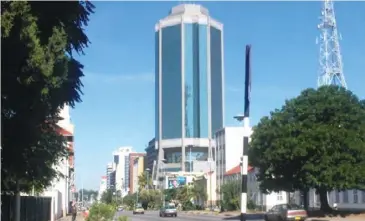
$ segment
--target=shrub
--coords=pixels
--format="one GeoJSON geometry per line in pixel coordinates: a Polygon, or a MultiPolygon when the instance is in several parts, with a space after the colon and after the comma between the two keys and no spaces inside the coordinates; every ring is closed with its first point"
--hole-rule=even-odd
{"type": "Polygon", "coordinates": [[[118,216],[118,221],[128,221],[128,217],[126,216],[120,216],[119,218],[118,216]]]}
{"type": "Polygon", "coordinates": [[[115,206],[109,205],[102,203],[97,203],[99,204],[95,204],[90,208],[89,215],[86,221],[101,221],[105,220],[105,221],[113,219],[114,216],[116,211],[115,206]]]}

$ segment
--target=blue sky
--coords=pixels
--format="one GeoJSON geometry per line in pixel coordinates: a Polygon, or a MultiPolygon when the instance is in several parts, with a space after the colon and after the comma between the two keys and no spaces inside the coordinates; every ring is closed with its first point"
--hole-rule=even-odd
{"type": "MultiPolygon", "coordinates": [[[[77,188],[83,187],[97,189],[102,175],[106,173],[106,164],[112,160],[112,151],[121,146],[131,145],[138,151],[143,151],[147,143],[154,135],[154,26],[157,21],[167,15],[172,6],[176,6],[179,2],[95,2],[96,9],[86,30],[92,44],[86,51],[86,55],[79,58],[85,66],[84,89],[83,102],[77,105],[71,112],[72,120],[75,125],[76,174],[77,188]]],[[[316,38],[319,34],[317,27],[321,6],[321,2],[203,2],[202,4],[210,11],[210,15],[224,24],[226,100],[226,113],[225,120],[227,126],[237,125],[232,116],[243,111],[244,60],[245,44],[252,43],[252,124],[257,123],[260,118],[283,104],[284,100],[298,95],[302,89],[316,86],[317,78],[319,48],[316,44],[316,38]]],[[[363,10],[365,2],[335,2],[335,8],[338,26],[342,35],[341,50],[343,55],[344,71],[348,87],[361,97],[365,99],[365,31],[364,27],[365,15],[363,10]]]]}

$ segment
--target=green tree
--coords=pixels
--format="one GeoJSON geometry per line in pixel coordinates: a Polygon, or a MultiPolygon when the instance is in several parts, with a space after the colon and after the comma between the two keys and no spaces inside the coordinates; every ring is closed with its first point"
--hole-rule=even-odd
{"type": "Polygon", "coordinates": [[[51,181],[59,175],[52,165],[70,154],[65,149],[65,140],[58,132],[58,128],[55,126],[59,119],[59,110],[66,104],[74,107],[75,103],[80,102],[82,84],[80,79],[83,75],[82,70],[83,66],[73,57],[73,53],[83,53],[83,49],[88,46],[88,39],[84,32],[84,28],[87,24],[89,15],[93,12],[93,5],[89,2],[39,2],[17,1],[6,1],[1,3],[1,28],[2,34],[1,39],[2,47],[1,68],[2,80],[1,84],[2,138],[2,191],[12,193],[21,191],[29,192],[33,187],[40,190],[49,185],[51,181]]]}
{"type": "Polygon", "coordinates": [[[93,204],[89,211],[89,215],[86,221],[95,221],[108,220],[112,220],[114,217],[116,210],[115,206],[101,203],[95,203],[97,204],[93,204]]]}
{"type": "Polygon", "coordinates": [[[202,183],[200,180],[196,181],[193,182],[193,185],[192,192],[195,200],[200,202],[204,202],[206,201],[208,196],[207,195],[207,189],[203,182],[208,182],[207,181],[204,177],[204,179],[202,183]]]}
{"type": "Polygon", "coordinates": [[[152,186],[152,180],[147,171],[146,171],[142,173],[138,176],[138,180],[139,190],[140,191],[145,188],[148,187],[152,186]]]}
{"type": "Polygon", "coordinates": [[[130,194],[126,195],[123,199],[124,206],[125,204],[130,210],[134,208],[136,201],[136,194],[130,194]]]}
{"type": "Polygon", "coordinates": [[[165,195],[165,200],[168,202],[173,200],[177,200],[177,189],[173,188],[171,189],[167,189],[163,190],[163,194],[165,195]]]}
{"type": "Polygon", "coordinates": [[[241,181],[239,180],[232,180],[234,181],[229,181],[225,183],[221,186],[220,192],[223,196],[222,203],[222,207],[229,211],[236,210],[239,208],[240,204],[240,195],[241,189],[240,191],[241,181]]]}
{"type": "Polygon", "coordinates": [[[283,107],[270,113],[270,117],[264,117],[254,129],[249,154],[250,164],[259,169],[258,179],[261,189],[267,192],[284,190],[285,191],[316,189],[320,197],[321,209],[325,211],[330,210],[327,199],[326,191],[365,188],[365,101],[360,99],[350,91],[338,86],[325,86],[317,89],[306,89],[297,97],[286,101],[283,107]]]}
{"type": "Polygon", "coordinates": [[[145,209],[156,209],[160,207],[161,205],[161,193],[159,190],[147,189],[149,190],[143,189],[139,194],[139,201],[145,209]]]}
{"type": "Polygon", "coordinates": [[[112,204],[115,200],[115,198],[113,194],[113,190],[108,189],[102,193],[101,198],[101,202],[103,202],[105,204],[112,204]]]}

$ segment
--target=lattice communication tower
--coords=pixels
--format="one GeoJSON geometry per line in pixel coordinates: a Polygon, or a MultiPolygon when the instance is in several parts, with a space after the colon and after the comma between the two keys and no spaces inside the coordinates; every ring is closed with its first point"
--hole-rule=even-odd
{"type": "Polygon", "coordinates": [[[347,88],[347,86],[343,72],[343,66],[339,43],[340,37],[338,33],[336,19],[335,20],[334,4],[332,0],[324,0],[320,18],[320,23],[318,24],[318,28],[321,33],[319,39],[317,39],[317,43],[320,45],[319,62],[319,66],[318,87],[325,85],[338,85],[347,88]]]}

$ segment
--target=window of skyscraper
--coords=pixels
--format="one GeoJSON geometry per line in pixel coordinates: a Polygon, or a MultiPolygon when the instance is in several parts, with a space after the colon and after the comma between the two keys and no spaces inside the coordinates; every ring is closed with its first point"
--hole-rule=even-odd
{"type": "Polygon", "coordinates": [[[222,95],[223,91],[222,78],[222,47],[221,49],[222,43],[222,32],[214,27],[211,27],[210,31],[211,39],[210,37],[211,49],[211,88],[212,122],[212,133],[214,133],[223,127],[223,99],[222,95]]]}
{"type": "Polygon", "coordinates": [[[162,68],[162,75],[161,77],[162,83],[161,87],[162,91],[162,109],[162,119],[159,121],[162,122],[162,138],[167,139],[180,138],[182,135],[182,122],[178,119],[182,119],[182,90],[176,90],[182,87],[181,64],[181,25],[176,25],[174,26],[166,27],[160,30],[162,33],[162,68]]]}

